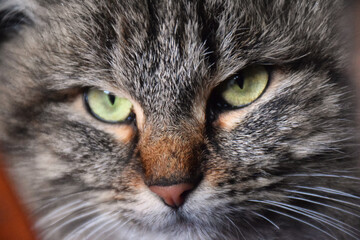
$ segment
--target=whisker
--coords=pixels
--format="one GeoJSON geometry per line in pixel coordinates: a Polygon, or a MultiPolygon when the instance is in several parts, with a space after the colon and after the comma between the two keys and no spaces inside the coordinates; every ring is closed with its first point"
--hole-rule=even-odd
{"type": "Polygon", "coordinates": [[[300,186],[296,186],[296,187],[304,189],[307,189],[311,190],[324,192],[333,194],[342,196],[347,197],[358,199],[360,200],[360,197],[359,197],[355,195],[344,192],[338,190],[322,187],[314,187],[300,186]]]}
{"type": "MultiPolygon", "coordinates": [[[[94,240],[96,240],[100,238],[103,239],[105,239],[112,234],[117,231],[117,228],[120,228],[125,225],[129,222],[130,222],[130,219],[124,222],[120,222],[120,221],[115,224],[111,227],[105,230],[98,233],[96,238],[94,238],[94,240]]],[[[91,237],[94,236],[95,232],[88,236],[89,239],[92,239],[91,237]]],[[[114,221],[109,221],[108,224],[113,223],[111,222],[115,222],[118,220],[112,220],[114,221]]],[[[95,231],[98,232],[98,231],[99,230],[95,231]]]]}
{"type": "Polygon", "coordinates": [[[72,239],[77,236],[81,236],[81,234],[82,234],[91,228],[95,225],[97,225],[99,222],[100,221],[107,217],[108,214],[105,213],[105,214],[100,215],[90,220],[85,222],[82,224],[78,226],[73,230],[67,233],[68,236],[64,238],[64,240],[68,240],[72,239]]]}
{"type": "MultiPolygon", "coordinates": [[[[55,220],[55,218],[66,215],[70,212],[73,212],[77,210],[85,207],[89,205],[88,203],[84,203],[77,206],[76,205],[82,202],[81,200],[76,200],[76,201],[69,203],[54,209],[54,210],[40,218],[41,219],[37,221],[36,225],[42,226],[47,225],[48,225],[51,220],[55,220]],[[73,206],[75,205],[75,207],[72,208],[68,208],[73,206]]],[[[55,221],[56,224],[59,221],[55,221]]],[[[51,226],[53,224],[52,222],[51,226]]]]}
{"type": "MultiPolygon", "coordinates": [[[[67,200],[65,199],[71,198],[77,195],[83,194],[85,192],[83,191],[77,191],[79,192],[74,192],[61,196],[50,198],[43,199],[41,200],[47,203],[38,208],[33,211],[33,214],[36,214],[46,208],[53,204],[56,204],[61,203],[62,207],[63,206],[63,202],[67,200]]],[[[34,201],[29,201],[29,203],[36,202],[40,201],[38,200],[32,200],[34,201]]]]}
{"type": "Polygon", "coordinates": [[[69,224],[74,222],[80,219],[85,218],[99,212],[99,210],[92,210],[94,211],[87,212],[83,214],[78,215],[75,217],[68,220],[70,221],[67,221],[57,226],[51,230],[47,232],[44,236],[44,239],[46,236],[50,236],[61,229],[62,228],[69,224]]]}
{"type": "Polygon", "coordinates": [[[285,216],[298,221],[309,226],[310,226],[315,229],[327,235],[333,239],[337,240],[338,239],[334,236],[323,230],[312,224],[301,219],[295,217],[291,215],[289,215],[283,212],[277,211],[273,209],[267,209],[265,210],[270,211],[278,214],[281,215],[285,216]]]}
{"type": "Polygon", "coordinates": [[[310,210],[301,208],[296,208],[309,214],[313,216],[320,221],[325,223],[351,236],[356,239],[358,239],[359,235],[355,232],[359,232],[360,234],[360,231],[353,227],[337,219],[329,217],[329,216],[319,213],[315,211],[310,210]],[[335,223],[337,222],[338,224],[335,223]]]}
{"type": "Polygon", "coordinates": [[[225,214],[225,218],[232,224],[230,225],[233,225],[237,233],[238,240],[239,239],[240,239],[238,234],[240,234],[244,240],[245,239],[246,239],[239,227],[227,216],[225,214]]]}
{"type": "MultiPolygon", "coordinates": [[[[273,201],[269,201],[272,202],[277,203],[288,207],[293,208],[297,210],[307,212],[305,213],[311,214],[320,219],[324,219],[322,220],[327,221],[326,219],[328,219],[331,221],[329,225],[336,224],[334,225],[338,226],[340,225],[333,223],[335,222],[339,223],[339,224],[347,226],[347,227],[356,231],[360,233],[360,231],[357,229],[337,219],[324,214],[320,213],[319,212],[304,208],[292,205],[279,202],[273,201]]],[[[343,229],[338,229],[341,230],[343,229]]],[[[355,232],[354,234],[356,234],[355,232]]]]}
{"type": "Polygon", "coordinates": [[[321,213],[307,209],[288,204],[275,201],[271,201],[265,200],[267,201],[259,201],[262,203],[268,204],[282,208],[299,214],[310,218],[327,224],[339,230],[356,239],[358,239],[357,237],[357,233],[353,232],[351,229],[353,229],[356,231],[360,232],[360,231],[345,223],[337,219],[333,218],[321,213]],[[351,228],[347,230],[344,226],[338,225],[340,224],[344,225],[349,228],[351,228]]]}
{"type": "Polygon", "coordinates": [[[342,169],[334,170],[331,172],[338,173],[347,173],[351,172],[356,173],[360,170],[359,169],[358,167],[354,167],[352,168],[342,169]]]}
{"type": "Polygon", "coordinates": [[[360,218],[360,215],[358,215],[353,213],[340,208],[330,205],[315,201],[303,198],[291,196],[284,196],[287,198],[303,201],[309,202],[315,204],[327,207],[332,208],[337,210],[360,218]]]}
{"type": "Polygon", "coordinates": [[[251,210],[252,213],[264,219],[270,223],[276,228],[279,230],[280,230],[280,227],[272,221],[264,216],[256,212],[252,211],[251,210]]]}
{"type": "Polygon", "coordinates": [[[99,236],[104,237],[104,234],[112,230],[112,226],[110,229],[106,229],[105,226],[109,226],[108,225],[116,222],[118,220],[113,219],[109,219],[104,222],[104,223],[99,225],[90,232],[88,233],[86,237],[89,239],[95,239],[94,240],[98,239],[99,236]],[[94,234],[95,236],[99,231],[101,231],[97,238],[93,238],[94,234]],[[104,229],[105,227],[105,231],[104,229]],[[104,230],[102,231],[100,230],[104,230]]]}
{"type": "Polygon", "coordinates": [[[294,190],[284,190],[288,192],[296,193],[304,195],[316,197],[330,200],[337,202],[338,202],[349,205],[359,208],[360,208],[360,205],[349,202],[334,198],[329,197],[316,194],[305,192],[294,190]]]}
{"type": "Polygon", "coordinates": [[[84,205],[80,205],[82,206],[75,207],[64,212],[56,216],[55,218],[51,219],[44,218],[43,221],[49,221],[43,225],[47,227],[45,228],[49,228],[57,224],[70,216],[74,213],[80,210],[81,209],[87,209],[83,207],[85,206],[84,205]],[[58,220],[55,220],[56,219],[58,220]]]}
{"type": "Polygon", "coordinates": [[[259,237],[263,240],[265,239],[263,235],[248,221],[244,219],[242,220],[244,221],[257,233],[259,237]]]}
{"type": "Polygon", "coordinates": [[[341,178],[355,180],[360,181],[360,178],[352,176],[342,175],[326,174],[322,174],[318,173],[312,174],[305,173],[303,174],[288,174],[284,176],[295,177],[324,177],[337,178],[341,178]]]}

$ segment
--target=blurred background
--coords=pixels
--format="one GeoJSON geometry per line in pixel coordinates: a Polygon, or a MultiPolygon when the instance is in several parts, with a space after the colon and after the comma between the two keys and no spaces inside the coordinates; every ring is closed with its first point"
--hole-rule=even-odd
{"type": "MultiPolygon", "coordinates": [[[[359,123],[358,126],[358,130],[357,134],[360,140],[360,1],[356,0],[358,1],[352,1],[353,7],[351,11],[350,9],[350,15],[352,19],[353,24],[354,25],[350,27],[352,28],[354,33],[353,42],[353,48],[354,50],[352,56],[352,63],[351,69],[352,79],[355,85],[357,94],[356,93],[357,101],[358,105],[357,106],[358,111],[357,114],[357,118],[359,123]]],[[[359,150],[359,167],[360,165],[360,148],[359,150]]]]}

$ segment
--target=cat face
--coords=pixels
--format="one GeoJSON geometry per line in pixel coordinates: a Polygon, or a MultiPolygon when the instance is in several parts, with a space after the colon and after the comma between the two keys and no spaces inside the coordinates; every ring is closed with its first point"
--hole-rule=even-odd
{"type": "Polygon", "coordinates": [[[351,89],[345,74],[346,45],[339,28],[343,2],[281,1],[260,2],[246,1],[207,1],[203,2],[179,1],[38,1],[23,3],[2,3],[5,15],[23,19],[25,25],[12,24],[11,33],[2,46],[0,101],[5,105],[1,111],[1,137],[11,173],[35,220],[35,225],[42,239],[337,239],[360,238],[358,213],[359,203],[359,178],[354,154],[355,144],[353,133],[351,89]]]}

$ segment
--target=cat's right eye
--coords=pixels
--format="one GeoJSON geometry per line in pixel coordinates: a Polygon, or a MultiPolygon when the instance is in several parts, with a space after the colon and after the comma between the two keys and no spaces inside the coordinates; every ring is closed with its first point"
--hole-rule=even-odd
{"type": "Polygon", "coordinates": [[[91,114],[98,119],[104,122],[111,123],[119,123],[124,122],[131,119],[133,115],[132,112],[132,103],[128,99],[119,97],[116,96],[107,91],[102,91],[94,88],[90,88],[85,92],[84,97],[85,102],[88,109],[91,114]]]}

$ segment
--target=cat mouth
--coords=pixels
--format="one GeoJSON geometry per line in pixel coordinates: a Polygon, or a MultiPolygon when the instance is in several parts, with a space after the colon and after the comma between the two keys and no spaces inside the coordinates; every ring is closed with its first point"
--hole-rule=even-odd
{"type": "Polygon", "coordinates": [[[143,212],[139,212],[139,216],[135,217],[137,222],[144,227],[154,229],[161,232],[176,232],[181,229],[185,230],[210,227],[209,228],[216,226],[218,228],[230,229],[234,222],[238,221],[245,212],[245,208],[240,205],[232,205],[232,203],[226,200],[210,200],[206,201],[202,199],[198,200],[205,195],[190,193],[185,198],[185,202],[180,206],[171,206],[161,200],[154,204],[152,209],[145,214],[143,212]],[[153,220],[157,218],[157,222],[153,220]]]}
{"type": "MultiPolygon", "coordinates": [[[[148,220],[145,224],[147,228],[150,227],[154,232],[160,233],[171,234],[177,236],[187,236],[194,235],[193,239],[197,239],[195,236],[203,235],[203,232],[211,232],[215,235],[219,235],[216,239],[220,239],[227,235],[231,236],[233,233],[238,231],[238,226],[242,225],[239,219],[243,219],[238,217],[243,214],[240,210],[236,212],[227,212],[226,210],[218,208],[212,208],[208,207],[206,211],[202,209],[196,211],[195,208],[190,208],[185,205],[178,208],[167,207],[169,211],[168,214],[161,216],[159,222],[155,223],[149,223],[148,220]]],[[[186,239],[186,237],[180,239],[186,239]]]]}

